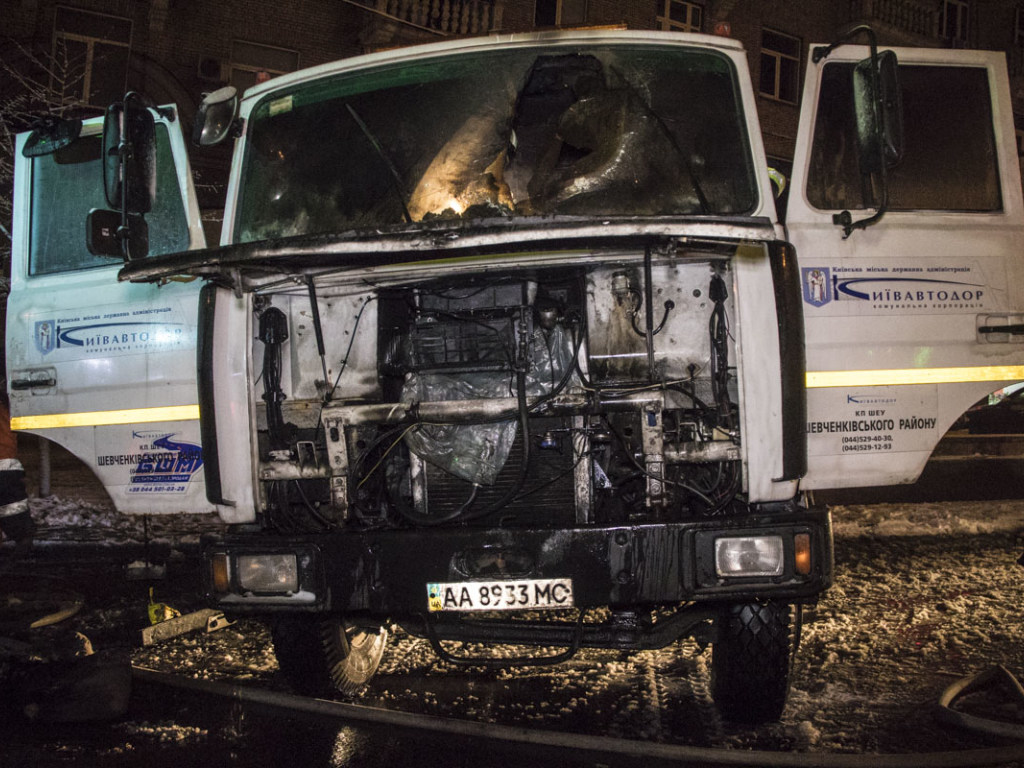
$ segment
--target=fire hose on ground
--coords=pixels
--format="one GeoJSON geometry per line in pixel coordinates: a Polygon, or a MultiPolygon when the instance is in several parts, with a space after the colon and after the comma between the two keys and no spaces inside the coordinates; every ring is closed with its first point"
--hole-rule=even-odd
{"type": "MultiPolygon", "coordinates": [[[[532,755],[563,755],[570,751],[575,760],[586,759],[602,765],[634,765],[648,768],[653,765],[720,766],[758,766],[766,768],[967,768],[1024,763],[1024,744],[969,750],[908,754],[791,753],[737,750],[636,741],[584,734],[544,731],[389,710],[255,689],[229,683],[186,678],[145,668],[133,667],[133,675],[138,682],[164,685],[198,693],[220,696],[256,707],[325,719],[344,720],[356,725],[372,726],[416,732],[426,736],[457,738],[503,744],[507,748],[528,749],[532,755]]],[[[949,708],[955,699],[990,682],[1003,673],[983,673],[951,686],[940,699],[940,707],[950,713],[951,721],[966,721],[969,728],[975,724],[949,708]]],[[[1016,726],[1014,738],[1024,738],[1021,726],[1016,726]]],[[[1006,733],[989,733],[1005,739],[1006,733]]]]}

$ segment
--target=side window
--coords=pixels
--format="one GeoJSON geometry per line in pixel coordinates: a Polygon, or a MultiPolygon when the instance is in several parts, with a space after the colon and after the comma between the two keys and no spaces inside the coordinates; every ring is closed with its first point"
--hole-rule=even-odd
{"type": "MultiPolygon", "coordinates": [[[[976,212],[990,212],[1002,210],[1000,184],[987,70],[980,68],[936,66],[899,66],[904,114],[904,155],[900,163],[889,171],[889,210],[938,210],[976,212]],[[956,112],[950,112],[950,94],[956,94],[956,112]]],[[[812,205],[820,209],[864,209],[878,205],[876,179],[861,175],[853,110],[852,63],[827,64],[821,81],[806,194],[812,205]]]]}
{"type": "MultiPolygon", "coordinates": [[[[55,153],[34,158],[32,162],[31,214],[29,273],[34,276],[111,265],[118,262],[90,254],[86,248],[86,216],[93,208],[108,208],[102,188],[101,151],[101,136],[84,137],[55,153]]],[[[186,250],[189,245],[188,221],[177,180],[166,125],[157,124],[157,192],[153,210],[145,216],[149,229],[150,255],[186,250]]]]}

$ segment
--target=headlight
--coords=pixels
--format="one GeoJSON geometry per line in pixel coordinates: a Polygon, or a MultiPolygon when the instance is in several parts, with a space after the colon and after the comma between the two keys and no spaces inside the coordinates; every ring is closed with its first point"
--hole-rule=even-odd
{"type": "Polygon", "coordinates": [[[718,577],[767,577],[782,575],[784,568],[784,551],[782,536],[745,536],[741,537],[720,538],[715,541],[715,566],[718,577]]]}
{"type": "Polygon", "coordinates": [[[293,554],[268,554],[266,555],[239,555],[236,561],[238,586],[243,590],[258,593],[295,593],[299,587],[299,579],[297,557],[293,554]]]}

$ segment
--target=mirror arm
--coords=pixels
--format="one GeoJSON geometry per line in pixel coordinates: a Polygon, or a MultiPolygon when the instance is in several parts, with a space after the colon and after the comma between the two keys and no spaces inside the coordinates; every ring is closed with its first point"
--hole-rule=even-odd
{"type": "MultiPolygon", "coordinates": [[[[870,49],[872,91],[875,95],[873,108],[876,125],[881,125],[880,92],[877,39],[873,29],[869,25],[861,24],[848,29],[832,45],[816,47],[812,53],[813,62],[818,63],[827,57],[837,48],[861,33],[867,35],[870,49]]],[[[849,209],[833,215],[833,224],[843,228],[843,239],[848,238],[854,230],[867,228],[881,219],[888,208],[888,182],[882,134],[878,132],[878,152],[881,159],[879,172],[880,178],[880,191],[881,199],[874,214],[866,218],[854,221],[849,209]]]]}
{"type": "Polygon", "coordinates": [[[877,57],[877,39],[873,29],[867,23],[854,26],[842,33],[836,41],[827,46],[820,46],[814,49],[812,53],[812,62],[818,63],[829,56],[833,51],[853,38],[862,32],[868,37],[872,60],[877,57]]]}
{"type": "MultiPolygon", "coordinates": [[[[883,178],[883,199],[877,208],[875,213],[868,217],[854,221],[850,210],[845,210],[837,214],[833,214],[832,220],[834,225],[843,227],[843,239],[847,239],[851,235],[854,230],[867,228],[881,219],[887,210],[887,195],[884,194],[884,186],[886,182],[883,178]]],[[[884,167],[881,172],[884,176],[884,167]]]]}

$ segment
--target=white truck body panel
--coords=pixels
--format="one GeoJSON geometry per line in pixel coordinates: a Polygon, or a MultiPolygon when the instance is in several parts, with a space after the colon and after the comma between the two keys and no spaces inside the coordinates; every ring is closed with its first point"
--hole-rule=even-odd
{"type": "MultiPolygon", "coordinates": [[[[968,407],[990,392],[1023,378],[1024,336],[984,334],[977,329],[988,323],[1018,323],[1024,307],[1024,276],[1020,257],[1024,244],[1021,188],[1010,96],[1003,55],[991,52],[896,48],[900,68],[954,66],[984,69],[991,90],[992,130],[999,174],[1001,210],[990,212],[926,210],[888,210],[880,221],[843,239],[831,217],[840,210],[815,208],[806,193],[817,109],[802,110],[787,218],[788,237],[797,249],[803,275],[808,377],[808,430],[809,470],[802,487],[812,489],[906,483],[916,480],[936,443],[968,407]],[[811,270],[819,270],[829,284],[818,298],[811,296],[811,270]]],[[[844,45],[819,64],[808,63],[803,104],[816,105],[823,67],[842,62],[856,62],[870,54],[866,47],[844,45]]],[[[858,211],[855,219],[872,212],[858,211]]]]}
{"type": "MultiPolygon", "coordinates": [[[[749,437],[740,448],[749,498],[759,501],[790,500],[797,491],[797,481],[782,481],[781,404],[778,339],[767,334],[752,343],[736,345],[743,432],[749,437]]],[[[246,453],[256,442],[252,436],[243,441],[261,405],[257,388],[250,385],[259,378],[259,360],[232,355],[227,360],[218,356],[214,362],[218,402],[229,401],[232,408],[217,409],[217,433],[229,437],[219,440],[223,496],[231,505],[218,505],[218,513],[227,522],[249,522],[256,517],[251,506],[259,482],[257,457],[246,453]],[[249,402],[249,413],[238,406],[246,397],[249,402]],[[252,467],[251,475],[238,470],[245,465],[252,467]]],[[[344,60],[285,75],[250,89],[240,103],[239,118],[244,122],[250,119],[253,109],[270,94],[320,79],[379,66],[391,66],[407,61],[425,61],[460,51],[485,51],[508,42],[502,35],[432,44],[427,55],[424,48],[400,49],[344,60]]],[[[741,248],[742,257],[736,260],[730,294],[743,295],[742,308],[737,307],[732,332],[739,341],[745,324],[768,329],[775,327],[775,301],[769,291],[743,291],[743,282],[771,284],[768,262],[757,248],[745,253],[741,248]]],[[[688,35],[695,44],[728,56],[736,70],[742,107],[748,116],[756,116],[756,100],[747,72],[747,56],[737,41],[709,35],[688,35]]],[[[596,46],[607,42],[661,45],[658,33],[593,31],[540,34],[545,43],[557,45],[561,39],[576,45],[581,39],[596,46]]],[[[236,222],[240,186],[247,146],[244,136],[236,142],[220,244],[231,245],[236,222]]],[[[251,301],[232,300],[228,291],[221,291],[218,306],[219,335],[235,334],[248,321],[247,338],[253,338],[251,301]],[[224,310],[223,303],[229,303],[234,309],[224,310]]],[[[756,235],[772,240],[775,213],[768,167],[762,163],[754,167],[760,194],[758,206],[751,218],[764,218],[765,228],[756,235]]],[[[751,237],[751,231],[700,222],[688,225],[687,232],[695,237],[751,237]]],[[[754,157],[764,157],[761,133],[751,122],[747,137],[754,157]]],[[[393,267],[368,268],[360,273],[358,281],[396,276],[393,267]]],[[[529,35],[511,37],[515,47],[528,47],[537,42],[529,35]]],[[[338,330],[347,328],[355,311],[336,320],[338,330]]],[[[467,263],[462,269],[468,274],[479,268],[467,263]]],[[[678,226],[666,225],[665,231],[678,231],[678,226]]],[[[377,351],[367,350],[367,359],[377,351]]],[[[495,243],[504,237],[498,232],[495,243]]]]}
{"type": "MultiPolygon", "coordinates": [[[[39,196],[66,193],[60,185],[41,189],[45,182],[33,178],[34,163],[52,163],[49,155],[33,161],[20,153],[27,135],[19,137],[15,162],[16,203],[14,216],[11,290],[8,300],[6,352],[13,428],[54,441],[81,459],[99,478],[118,509],[130,515],[213,511],[206,497],[201,458],[195,380],[196,312],[200,282],[171,282],[163,286],[117,282],[118,261],[86,256],[84,213],[74,238],[52,237],[52,244],[37,243],[36,258],[79,264],[85,268],[36,269],[32,264],[33,188],[39,196]]],[[[176,177],[161,180],[179,196],[187,229],[186,247],[203,248],[205,243],[186,153],[178,122],[159,117],[175,162],[164,173],[177,169],[176,177]]],[[[97,193],[88,197],[94,205],[102,198],[102,179],[97,162],[90,163],[97,193]]],[[[103,121],[96,119],[85,123],[82,137],[99,137],[103,121]]]]}

